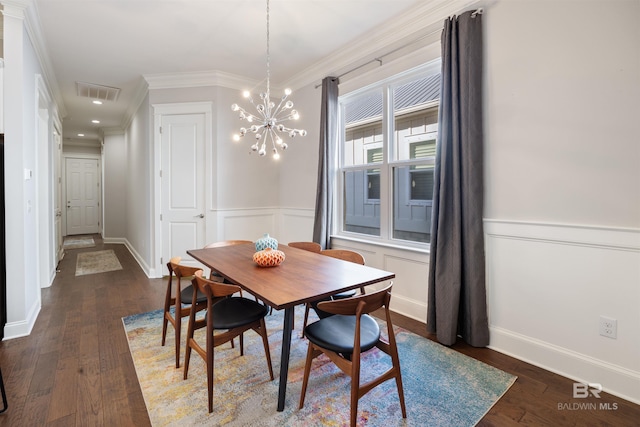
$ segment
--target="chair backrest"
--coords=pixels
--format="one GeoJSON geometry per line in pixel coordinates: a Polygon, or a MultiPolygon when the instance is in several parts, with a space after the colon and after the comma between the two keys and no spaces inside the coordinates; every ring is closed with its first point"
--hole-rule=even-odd
{"type": "Polygon", "coordinates": [[[321,253],[322,248],[320,244],[315,242],[309,242],[303,241],[301,242],[292,242],[288,243],[288,246],[313,252],[317,253],[321,253]]]}
{"type": "Polygon", "coordinates": [[[388,312],[389,303],[391,296],[391,290],[394,282],[390,282],[388,286],[372,293],[360,295],[349,298],[328,301],[318,302],[318,308],[329,313],[345,315],[358,315],[370,313],[382,307],[388,312]]]}
{"type": "Polygon", "coordinates": [[[249,243],[253,243],[252,241],[248,240],[224,240],[226,241],[222,241],[211,243],[205,246],[204,249],[220,247],[229,246],[233,245],[249,243]]]}
{"type": "Polygon", "coordinates": [[[192,280],[193,285],[205,295],[207,296],[208,300],[212,300],[214,298],[230,296],[242,289],[236,285],[224,284],[204,278],[202,270],[198,270],[195,274],[192,280]]]}
{"type": "MultiPolygon", "coordinates": [[[[182,278],[194,276],[198,271],[202,272],[202,269],[199,267],[194,267],[180,264],[170,261],[168,265],[170,271],[174,273],[179,280],[182,278]]],[[[179,261],[179,259],[181,258],[177,257],[179,261]]]]}
{"type": "Polygon", "coordinates": [[[180,263],[181,259],[180,255],[176,257],[172,257],[167,264],[167,266],[169,273],[169,280],[171,280],[171,276],[173,275],[173,269],[172,265],[176,265],[180,263]]]}
{"type": "Polygon", "coordinates": [[[320,252],[320,254],[352,262],[363,265],[365,265],[365,261],[363,256],[359,253],[355,251],[350,250],[336,249],[328,249],[320,252]]]}

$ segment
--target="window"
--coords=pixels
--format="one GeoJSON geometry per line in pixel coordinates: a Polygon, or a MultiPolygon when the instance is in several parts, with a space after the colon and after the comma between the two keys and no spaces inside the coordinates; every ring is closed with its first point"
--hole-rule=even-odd
{"type": "Polygon", "coordinates": [[[368,87],[360,91],[340,97],[341,127],[339,174],[337,181],[339,186],[339,233],[357,235],[365,239],[373,237],[377,240],[428,243],[430,238],[434,164],[435,159],[440,79],[439,65],[431,65],[368,87]]]}

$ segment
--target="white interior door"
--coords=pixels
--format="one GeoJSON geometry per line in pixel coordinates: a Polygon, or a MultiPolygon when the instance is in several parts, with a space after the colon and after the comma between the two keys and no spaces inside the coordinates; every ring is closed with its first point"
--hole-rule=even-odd
{"type": "Polygon", "coordinates": [[[182,256],[182,263],[189,265],[200,265],[187,254],[186,250],[204,247],[205,231],[205,204],[204,200],[205,170],[204,154],[205,128],[205,114],[177,114],[161,116],[161,156],[162,250],[163,268],[171,257],[182,256]]]}
{"type": "Polygon", "coordinates": [[[66,213],[67,235],[88,234],[98,233],[100,225],[100,206],[99,202],[100,188],[99,160],[94,158],[66,158],[65,162],[66,180],[66,196],[67,200],[66,213]]]}
{"type": "Polygon", "coordinates": [[[54,221],[55,233],[55,261],[57,266],[62,256],[63,243],[62,226],[62,179],[61,174],[62,144],[60,135],[56,132],[54,135],[55,140],[55,144],[53,152],[54,172],[53,176],[54,180],[53,189],[54,187],[54,195],[53,199],[54,203],[54,211],[55,217],[54,221]]]}

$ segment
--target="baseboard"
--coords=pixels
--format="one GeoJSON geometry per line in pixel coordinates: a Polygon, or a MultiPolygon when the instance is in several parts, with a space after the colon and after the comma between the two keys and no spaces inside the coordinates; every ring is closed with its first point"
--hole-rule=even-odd
{"type": "Polygon", "coordinates": [[[4,336],[3,340],[6,340],[18,338],[30,335],[39,313],[41,309],[41,302],[39,297],[32,306],[26,319],[16,322],[9,322],[4,325],[4,336]]]}
{"type": "Polygon", "coordinates": [[[152,278],[157,278],[162,276],[156,276],[156,270],[148,266],[148,264],[144,261],[143,257],[139,254],[126,238],[104,238],[103,241],[106,244],[123,244],[127,248],[141,268],[147,277],[152,278]]]}
{"type": "MultiPolygon", "coordinates": [[[[542,341],[515,333],[502,328],[491,326],[490,331],[491,341],[489,347],[491,349],[581,383],[598,383],[602,385],[603,391],[640,405],[640,373],[582,354],[542,341]]],[[[566,399],[571,399],[572,395],[568,394],[566,399]]]]}

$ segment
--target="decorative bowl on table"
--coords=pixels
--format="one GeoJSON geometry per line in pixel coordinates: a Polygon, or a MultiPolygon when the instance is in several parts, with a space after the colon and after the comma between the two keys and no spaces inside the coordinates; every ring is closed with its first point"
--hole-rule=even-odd
{"type": "Polygon", "coordinates": [[[253,257],[253,261],[261,267],[274,267],[279,265],[285,260],[285,256],[284,252],[267,247],[267,248],[254,253],[253,257]]]}
{"type": "Polygon", "coordinates": [[[261,251],[267,248],[272,248],[273,250],[277,250],[278,248],[278,241],[267,233],[265,234],[264,234],[262,238],[258,239],[255,243],[255,247],[256,251],[261,251]]]}

